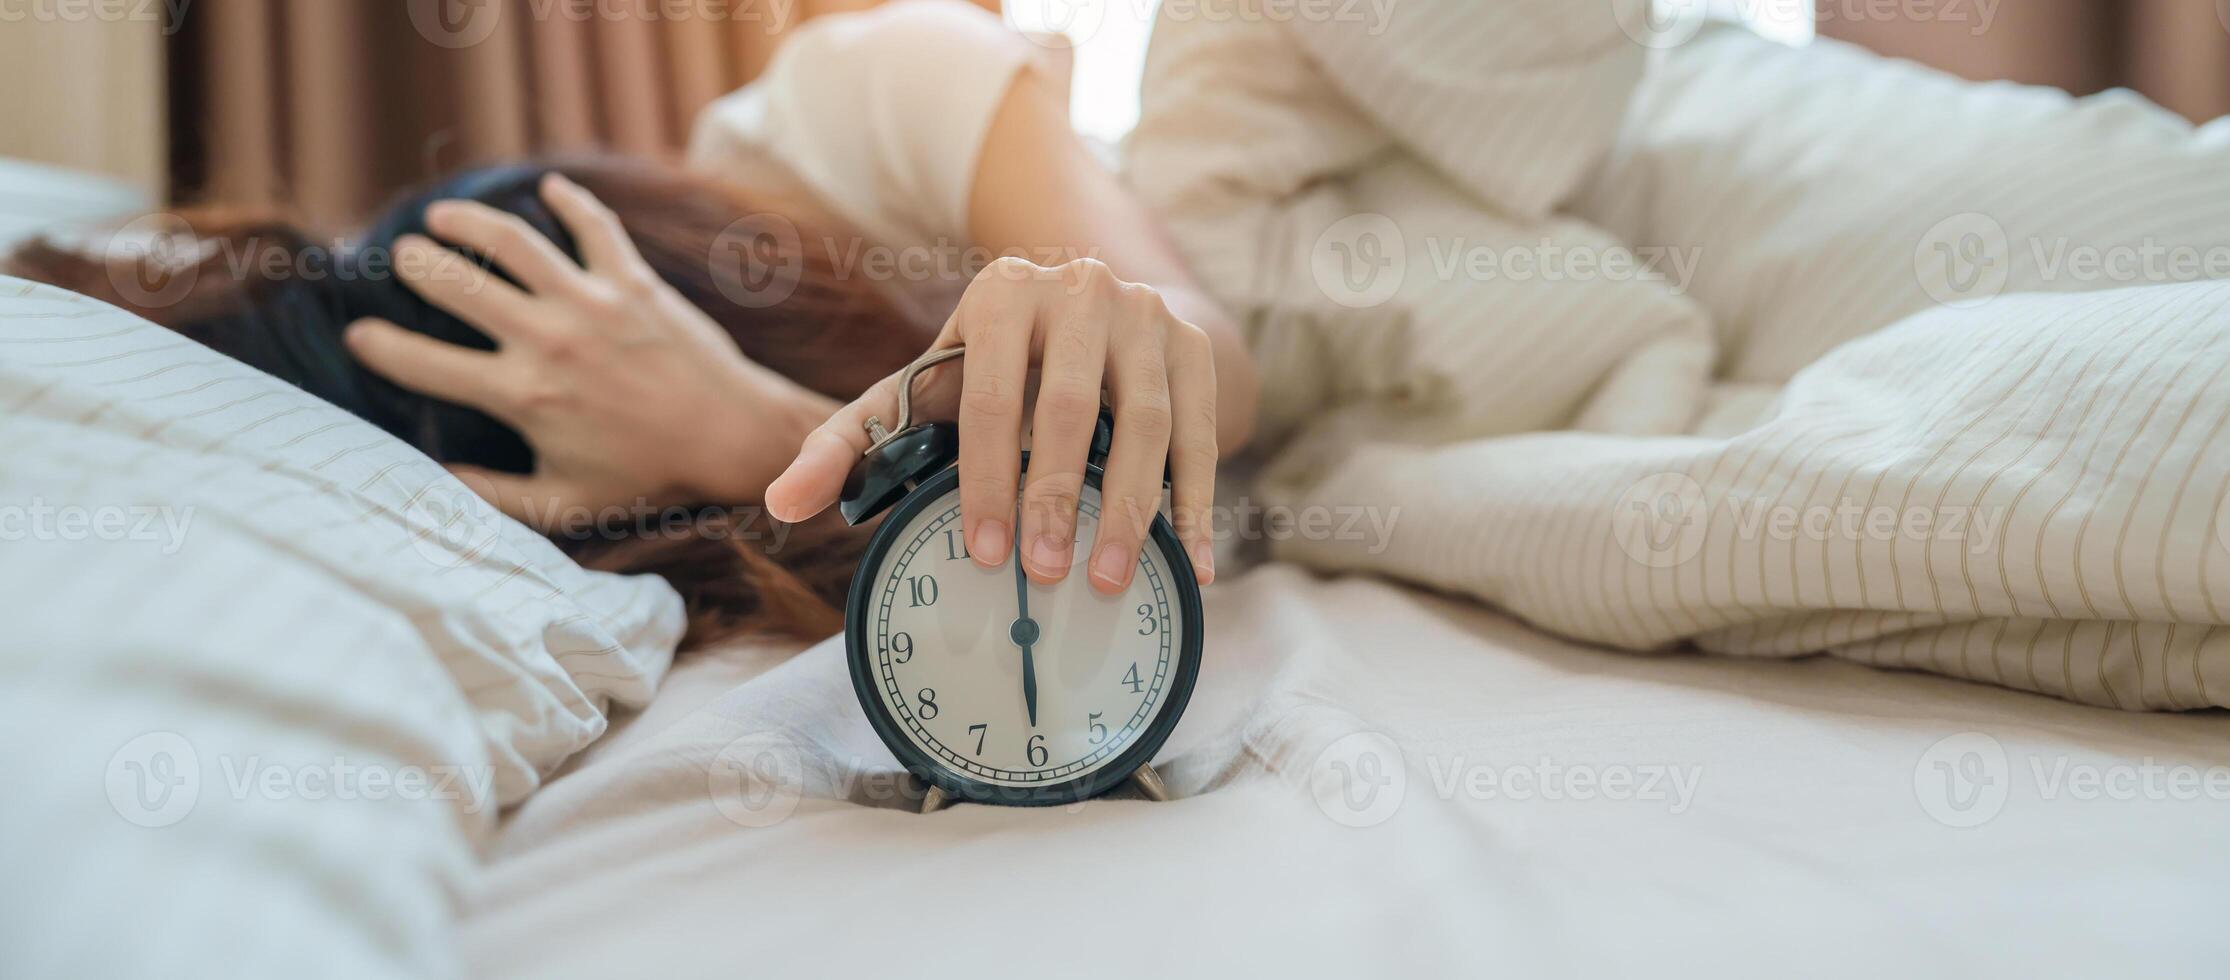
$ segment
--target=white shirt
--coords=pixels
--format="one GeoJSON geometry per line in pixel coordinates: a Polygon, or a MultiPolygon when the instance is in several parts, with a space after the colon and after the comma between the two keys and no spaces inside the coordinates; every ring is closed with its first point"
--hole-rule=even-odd
{"type": "Polygon", "coordinates": [[[990,124],[1019,70],[1032,58],[1034,46],[986,10],[958,0],[910,0],[856,12],[828,15],[804,23],[785,41],[759,79],[708,107],[697,121],[687,159],[694,168],[725,174],[771,159],[792,174],[825,208],[878,246],[919,267],[924,260],[946,262],[971,247],[966,218],[977,163],[990,124]]]}

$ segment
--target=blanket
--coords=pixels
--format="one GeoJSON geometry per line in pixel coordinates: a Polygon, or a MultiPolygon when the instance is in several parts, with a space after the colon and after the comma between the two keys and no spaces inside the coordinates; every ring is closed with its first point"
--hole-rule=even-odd
{"type": "Polygon", "coordinates": [[[1970,84],[1831,42],[1790,50],[1731,27],[1671,32],[1619,5],[1408,3],[1384,23],[1278,18],[1234,0],[1223,17],[1161,18],[1130,173],[1210,286],[1242,316],[1274,394],[1265,410],[1278,451],[1255,489],[1258,509],[1290,519],[1272,554],[1326,570],[1374,572],[1478,598],[1564,636],[1640,651],[1684,644],[1739,656],[1836,655],[1881,667],[1928,670],[2121,709],[2174,710],[2230,705],[2230,528],[2220,515],[2229,486],[2230,316],[2230,131],[2194,128],[2124,92],[2081,101],[2047,90],[1970,84]]]}

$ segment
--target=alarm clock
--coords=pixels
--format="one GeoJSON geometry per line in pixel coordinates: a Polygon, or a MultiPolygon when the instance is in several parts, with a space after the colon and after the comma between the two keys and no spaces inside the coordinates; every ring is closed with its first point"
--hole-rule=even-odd
{"type": "MultiPolygon", "coordinates": [[[[950,800],[1021,806],[1059,805],[1090,799],[1129,781],[1151,800],[1169,795],[1150,763],[1186,708],[1199,668],[1202,633],[1200,591],[1185,551],[1166,517],[1156,514],[1129,588],[1119,596],[1102,595],[1079,573],[1047,587],[1024,576],[1017,546],[1002,567],[985,569],[971,559],[962,529],[956,427],[945,422],[912,424],[912,386],[918,372],[963,355],[962,347],[936,349],[900,372],[898,423],[894,431],[875,417],[865,423],[873,443],[850,475],[840,498],[840,513],[854,526],[881,516],[850,588],[846,611],[846,652],[855,694],[873,729],[903,767],[925,784],[924,813],[950,800]]],[[[1113,426],[1102,412],[1078,504],[1076,554],[1088,554],[1101,511],[1100,483],[1113,426]]]]}

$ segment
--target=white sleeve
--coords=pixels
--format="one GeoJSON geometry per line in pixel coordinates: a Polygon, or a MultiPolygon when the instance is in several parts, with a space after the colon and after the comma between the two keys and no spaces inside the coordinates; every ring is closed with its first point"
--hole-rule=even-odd
{"type": "Polygon", "coordinates": [[[1015,75],[1031,59],[1031,43],[1007,28],[995,14],[959,0],[910,0],[860,12],[825,16],[807,23],[785,42],[759,80],[707,108],[697,122],[689,154],[691,164],[714,171],[746,154],[771,157],[793,171],[833,212],[885,245],[903,245],[945,239],[967,241],[967,208],[978,157],[989,126],[1015,75]]]}

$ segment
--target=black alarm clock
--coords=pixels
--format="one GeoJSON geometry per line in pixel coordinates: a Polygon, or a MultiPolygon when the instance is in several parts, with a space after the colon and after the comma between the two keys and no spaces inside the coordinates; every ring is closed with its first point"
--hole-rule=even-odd
{"type": "MultiPolygon", "coordinates": [[[[866,424],[873,443],[849,477],[839,503],[844,518],[854,526],[881,515],[850,589],[846,612],[846,651],[855,694],[874,730],[900,763],[925,784],[924,813],[952,799],[1018,806],[1058,805],[1090,799],[1130,780],[1150,799],[1167,799],[1167,791],[1149,763],[1183,714],[1198,673],[1202,643],[1201,600],[1190,560],[1166,517],[1156,515],[1129,588],[1119,596],[1102,595],[1079,573],[1052,587],[1030,582],[1021,570],[1018,546],[1000,568],[986,569],[971,560],[962,531],[956,427],[946,423],[911,424],[911,389],[918,372],[963,354],[956,346],[933,351],[901,372],[896,431],[871,418],[866,424]]],[[[1098,524],[1101,477],[1113,427],[1102,413],[1079,503],[1076,555],[1087,554],[1098,524]]]]}

